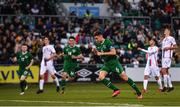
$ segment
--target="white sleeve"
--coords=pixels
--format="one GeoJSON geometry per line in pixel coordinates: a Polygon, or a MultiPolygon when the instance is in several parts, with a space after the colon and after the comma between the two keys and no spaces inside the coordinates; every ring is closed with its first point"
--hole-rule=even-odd
{"type": "Polygon", "coordinates": [[[51,49],[52,53],[56,53],[54,46],[51,46],[51,49]]]}
{"type": "Polygon", "coordinates": [[[140,50],[149,54],[153,54],[157,52],[159,50],[157,49],[154,51],[150,51],[149,47],[148,50],[142,49],[140,50]]]}
{"type": "Polygon", "coordinates": [[[44,46],[41,51],[42,51],[43,55],[44,53],[44,46]]]}
{"type": "Polygon", "coordinates": [[[174,38],[172,36],[171,43],[174,45],[176,45],[176,42],[174,38]]]}
{"type": "Polygon", "coordinates": [[[142,49],[140,50],[146,53],[149,53],[149,51],[144,49],[142,49]]]}

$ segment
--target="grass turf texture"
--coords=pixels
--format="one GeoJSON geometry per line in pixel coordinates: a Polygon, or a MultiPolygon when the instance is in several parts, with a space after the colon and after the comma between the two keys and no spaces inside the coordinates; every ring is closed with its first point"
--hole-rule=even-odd
{"type": "MultiPolygon", "coordinates": [[[[137,99],[136,96],[129,85],[125,83],[118,83],[114,84],[121,88],[121,94],[118,96],[114,98],[111,97],[112,91],[104,86],[100,83],[69,83],[71,84],[67,84],[67,88],[66,93],[62,95],[56,92],[56,88],[54,84],[45,84],[45,89],[43,94],[37,95],[36,92],[38,88],[38,84],[29,84],[29,88],[25,93],[24,95],[20,96],[19,93],[19,85],[17,84],[1,84],[0,87],[0,106],[12,106],[10,105],[19,106],[50,106],[48,105],[55,106],[62,106],[60,105],[69,106],[133,106],[137,105],[152,106],[156,105],[157,106],[180,106],[180,83],[174,83],[175,90],[169,93],[163,93],[157,92],[157,84],[155,83],[150,83],[148,87],[149,88],[148,93],[144,94],[143,99],[137,99]]],[[[137,85],[142,89],[142,83],[138,83],[137,85]]]]}

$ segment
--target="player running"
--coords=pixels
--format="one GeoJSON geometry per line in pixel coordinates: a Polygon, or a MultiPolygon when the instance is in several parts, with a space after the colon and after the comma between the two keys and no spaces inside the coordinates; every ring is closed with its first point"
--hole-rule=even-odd
{"type": "Polygon", "coordinates": [[[21,91],[20,95],[24,95],[25,91],[25,89],[26,91],[28,87],[26,79],[29,73],[30,69],[31,65],[32,67],[33,61],[32,56],[30,52],[28,52],[28,48],[27,44],[22,44],[21,47],[21,51],[16,54],[16,57],[13,58],[13,62],[17,62],[19,66],[18,74],[19,74],[20,81],[20,85],[21,91]]]}
{"type": "Polygon", "coordinates": [[[148,54],[148,56],[146,66],[144,71],[144,75],[143,88],[142,92],[145,93],[147,92],[148,78],[152,76],[154,76],[159,86],[159,91],[163,90],[162,89],[162,85],[160,75],[160,71],[158,65],[157,58],[158,60],[158,50],[159,50],[157,46],[155,46],[155,40],[153,39],[152,38],[149,42],[150,47],[148,47],[148,50],[142,49],[143,48],[138,48],[138,50],[140,50],[148,54]]]}
{"type": "Polygon", "coordinates": [[[120,92],[119,88],[118,88],[111,83],[110,81],[105,78],[108,73],[113,72],[117,72],[120,77],[121,78],[125,81],[136,91],[137,97],[138,99],[142,99],[142,95],[138,88],[132,79],[131,79],[127,76],[118,60],[117,56],[116,55],[116,51],[114,47],[112,45],[111,41],[109,39],[105,39],[102,34],[103,33],[97,32],[95,32],[94,35],[95,40],[97,44],[96,45],[96,49],[92,48],[94,49],[91,51],[95,52],[93,53],[99,56],[103,59],[104,63],[104,65],[101,69],[99,74],[99,78],[100,80],[104,85],[112,90],[113,90],[113,92],[112,97],[116,97],[120,92]]]}
{"type": "Polygon", "coordinates": [[[70,81],[74,80],[74,79],[76,76],[76,69],[78,64],[78,60],[81,61],[84,59],[84,58],[81,53],[80,48],[75,45],[75,38],[73,37],[69,37],[68,44],[64,49],[63,52],[64,53],[59,56],[63,56],[62,55],[64,56],[64,61],[63,70],[61,74],[61,78],[62,77],[60,82],[61,90],[62,90],[61,93],[62,94],[64,93],[66,85],[66,81],[70,81]]]}
{"type": "Polygon", "coordinates": [[[59,82],[55,75],[56,71],[53,64],[53,60],[56,56],[56,52],[53,46],[54,45],[50,45],[50,42],[47,36],[46,38],[45,36],[44,41],[44,45],[45,45],[42,50],[43,54],[41,63],[40,72],[40,76],[39,87],[39,91],[38,89],[37,94],[43,93],[44,79],[44,75],[46,72],[47,71],[49,72],[51,76],[54,80],[56,84],[57,88],[56,89],[57,92],[59,92],[59,82]]]}
{"type": "Polygon", "coordinates": [[[175,37],[170,36],[170,32],[171,33],[169,28],[165,28],[164,32],[164,36],[165,36],[162,42],[162,67],[161,72],[163,76],[164,80],[164,87],[162,91],[163,92],[167,91],[168,92],[172,91],[173,89],[174,91],[174,88],[172,84],[171,79],[169,72],[169,69],[171,65],[171,59],[173,54],[173,50],[177,48],[176,42],[174,38],[175,37]],[[169,89],[168,87],[169,85],[169,89]]]}

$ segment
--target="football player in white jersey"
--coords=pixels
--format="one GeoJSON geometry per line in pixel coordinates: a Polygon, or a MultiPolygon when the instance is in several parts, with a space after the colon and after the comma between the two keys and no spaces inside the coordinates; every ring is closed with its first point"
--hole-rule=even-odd
{"type": "Polygon", "coordinates": [[[51,76],[54,80],[57,86],[57,93],[59,90],[59,82],[55,75],[56,71],[53,64],[53,60],[56,56],[56,52],[53,46],[54,45],[50,45],[50,42],[47,36],[46,38],[45,36],[44,41],[44,45],[45,45],[42,50],[43,54],[41,63],[40,72],[40,76],[39,87],[39,91],[38,89],[37,94],[43,93],[44,79],[44,75],[46,72],[47,71],[49,72],[51,76]]]}
{"type": "Polygon", "coordinates": [[[176,42],[174,38],[171,36],[170,35],[171,33],[169,28],[165,28],[164,31],[164,39],[162,41],[162,67],[161,72],[163,76],[164,80],[164,87],[162,91],[163,92],[167,91],[168,92],[172,91],[174,89],[172,84],[170,75],[168,69],[169,71],[169,69],[171,65],[171,59],[173,54],[173,50],[177,48],[176,42]]]}
{"type": "Polygon", "coordinates": [[[144,71],[144,75],[143,88],[142,92],[145,93],[147,92],[148,78],[152,76],[154,76],[159,86],[159,90],[161,91],[163,87],[162,86],[160,75],[160,71],[158,65],[157,58],[158,60],[158,50],[159,50],[157,46],[155,46],[155,41],[154,39],[150,39],[149,43],[150,47],[148,47],[148,50],[142,49],[143,48],[138,48],[138,50],[140,50],[146,53],[147,53],[148,57],[147,56],[147,61],[146,66],[144,71]]]}

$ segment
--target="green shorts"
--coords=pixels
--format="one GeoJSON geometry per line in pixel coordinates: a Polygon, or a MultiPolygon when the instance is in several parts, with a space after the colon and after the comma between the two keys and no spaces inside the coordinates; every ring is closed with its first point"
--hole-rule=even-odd
{"type": "Polygon", "coordinates": [[[62,72],[66,72],[70,77],[75,77],[76,75],[76,70],[77,66],[65,66],[64,65],[63,70],[62,72]]]}
{"type": "Polygon", "coordinates": [[[19,69],[18,72],[18,74],[21,78],[22,74],[24,76],[28,76],[30,70],[23,69],[19,69]]]}
{"type": "Polygon", "coordinates": [[[104,71],[105,71],[109,73],[111,72],[115,72],[119,74],[117,75],[119,75],[124,71],[122,65],[117,61],[110,61],[112,62],[105,63],[103,67],[99,70],[104,71]]]}

